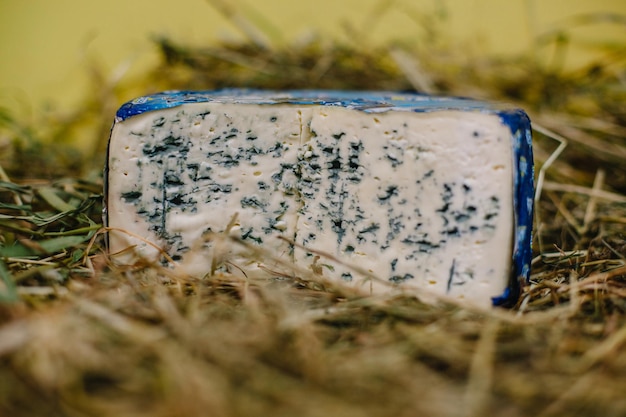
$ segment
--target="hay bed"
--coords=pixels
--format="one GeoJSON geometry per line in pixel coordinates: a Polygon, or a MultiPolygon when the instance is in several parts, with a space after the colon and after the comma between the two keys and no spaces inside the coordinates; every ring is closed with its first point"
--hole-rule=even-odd
{"type": "MultiPolygon", "coordinates": [[[[596,64],[569,72],[529,57],[503,60],[473,58],[444,45],[428,50],[402,43],[375,50],[318,41],[269,49],[251,43],[197,49],[159,38],[162,63],[132,88],[120,83],[109,83],[94,69],[94,84],[99,90],[75,115],[47,115],[48,128],[40,131],[0,110],[0,415],[15,416],[251,416],[485,416],[626,416],[626,239],[626,107],[624,44],[611,47],[596,64]],[[415,90],[515,102],[527,110],[540,131],[535,132],[535,154],[539,168],[559,145],[552,138],[566,137],[569,145],[546,172],[538,207],[531,281],[512,310],[479,311],[445,301],[427,305],[414,296],[368,297],[307,270],[294,275],[269,272],[243,279],[219,272],[197,280],[180,271],[153,266],[113,267],[103,247],[101,173],[91,169],[102,165],[109,125],[120,98],[172,88],[205,89],[235,87],[415,90]],[[99,138],[90,155],[79,160],[66,140],[99,138]]],[[[250,257],[273,256],[253,249],[250,257]]]]}

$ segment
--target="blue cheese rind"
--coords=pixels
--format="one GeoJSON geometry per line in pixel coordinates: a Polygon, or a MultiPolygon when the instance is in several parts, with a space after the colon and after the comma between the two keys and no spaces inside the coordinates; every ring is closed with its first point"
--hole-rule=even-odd
{"type": "MultiPolygon", "coordinates": [[[[504,304],[516,298],[519,278],[527,279],[529,273],[533,183],[529,118],[519,110],[501,109],[471,100],[434,98],[408,94],[321,91],[272,92],[241,90],[166,93],[134,100],[120,108],[112,132],[108,157],[107,214],[109,226],[125,229],[167,250],[175,259],[184,258],[194,274],[202,275],[209,270],[211,245],[202,240],[205,232],[222,232],[235,211],[239,216],[232,233],[302,266],[311,265],[318,250],[331,254],[342,262],[326,258],[319,260],[323,273],[359,285],[363,277],[346,265],[355,264],[392,285],[373,285],[374,292],[392,287],[424,288],[481,304],[504,304]],[[297,242],[295,249],[277,235],[297,242]]],[[[158,258],[158,250],[129,234],[112,232],[110,238],[112,253],[133,245],[125,260],[158,258]]],[[[252,266],[232,253],[243,268],[252,266]]]]}

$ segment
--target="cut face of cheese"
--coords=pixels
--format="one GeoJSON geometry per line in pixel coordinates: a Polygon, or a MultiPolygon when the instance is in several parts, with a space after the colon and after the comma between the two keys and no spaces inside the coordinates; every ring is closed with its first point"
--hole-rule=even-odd
{"type": "Polygon", "coordinates": [[[134,255],[149,260],[155,259],[160,252],[147,242],[152,242],[163,248],[177,260],[187,253],[200,258],[192,263],[193,273],[205,274],[211,261],[201,246],[204,234],[223,232],[234,214],[238,213],[239,222],[231,229],[244,239],[255,244],[274,245],[272,249],[280,254],[291,252],[284,241],[277,241],[276,236],[295,231],[299,204],[297,200],[297,160],[301,138],[301,127],[299,109],[287,106],[243,106],[234,104],[200,103],[141,114],[115,125],[112,133],[109,154],[108,216],[110,226],[122,228],[145,239],[140,242],[130,234],[113,232],[110,237],[110,246],[113,253],[135,244],[134,255]]]}
{"type": "MultiPolygon", "coordinates": [[[[228,232],[270,252],[276,257],[305,268],[315,265],[325,276],[362,286],[364,273],[379,278],[366,284],[374,293],[402,288],[425,289],[483,305],[507,303],[517,295],[519,278],[526,279],[529,273],[533,185],[530,127],[527,116],[520,110],[499,108],[471,100],[436,98],[407,94],[317,91],[270,92],[243,90],[165,93],[135,100],[119,109],[109,143],[106,203],[110,250],[122,262],[159,259],[161,253],[150,242],[184,263],[190,273],[201,276],[209,272],[215,255],[206,234],[228,232]]],[[[243,270],[260,266],[258,261],[231,250],[230,263],[243,270]]]]}

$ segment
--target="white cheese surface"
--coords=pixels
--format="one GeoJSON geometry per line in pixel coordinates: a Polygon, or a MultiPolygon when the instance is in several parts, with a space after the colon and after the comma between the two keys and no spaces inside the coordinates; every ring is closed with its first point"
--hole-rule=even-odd
{"type": "MultiPolygon", "coordinates": [[[[110,249],[121,262],[131,262],[139,258],[154,262],[160,253],[143,240],[151,241],[185,264],[189,272],[202,277],[211,269],[212,246],[203,236],[208,232],[223,232],[235,212],[239,218],[231,233],[273,252],[277,256],[305,267],[311,265],[315,255],[299,246],[324,252],[371,272],[389,285],[368,281],[365,288],[376,292],[396,288],[423,288],[489,306],[492,297],[501,295],[509,283],[514,230],[512,133],[497,114],[476,111],[446,110],[426,112],[398,111],[370,113],[338,106],[266,104],[207,103],[195,103],[143,113],[114,124],[109,147],[107,206],[109,226],[131,233],[110,232],[110,249]],[[276,237],[283,236],[298,243],[295,248],[276,237]]],[[[317,261],[326,275],[362,286],[364,277],[352,268],[324,257],[317,261]]],[[[230,262],[243,269],[257,266],[233,251],[230,262]]]]}

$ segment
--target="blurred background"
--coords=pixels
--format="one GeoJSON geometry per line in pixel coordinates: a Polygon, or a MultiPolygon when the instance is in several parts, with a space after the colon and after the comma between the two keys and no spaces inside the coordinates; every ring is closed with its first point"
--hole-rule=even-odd
{"type": "Polygon", "coordinates": [[[61,109],[76,106],[89,90],[90,68],[96,67],[110,79],[133,77],[157,62],[157,49],[151,39],[163,35],[193,46],[209,45],[218,41],[247,39],[242,29],[248,23],[261,32],[259,40],[273,46],[305,42],[316,36],[366,48],[379,46],[393,40],[412,41],[427,49],[433,30],[445,34],[445,42],[463,44],[477,53],[510,56],[516,54],[550,54],[550,44],[541,47],[541,39],[564,35],[573,46],[568,47],[564,65],[570,68],[582,65],[592,59],[599,43],[618,43],[626,39],[625,23],[615,16],[626,15],[626,0],[320,0],[305,2],[286,0],[131,0],[84,1],[78,0],[0,0],[0,104],[20,114],[38,111],[40,107],[61,109]]]}

